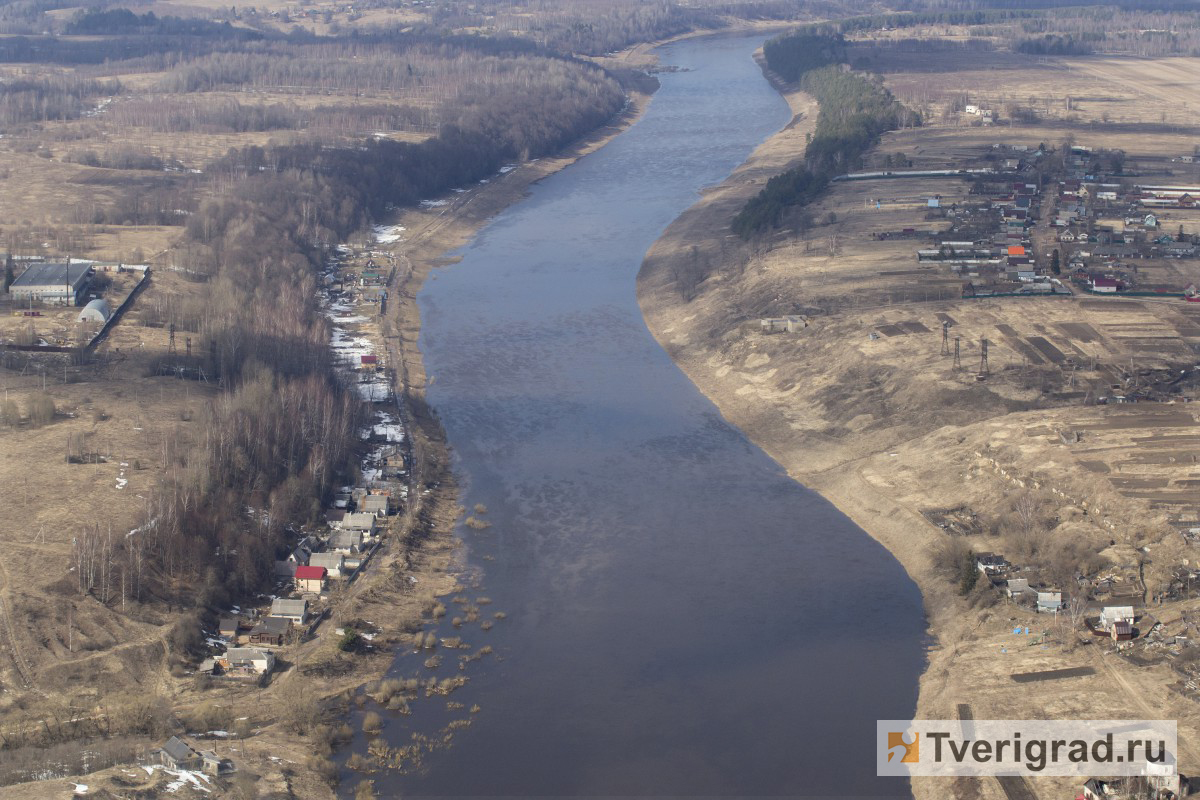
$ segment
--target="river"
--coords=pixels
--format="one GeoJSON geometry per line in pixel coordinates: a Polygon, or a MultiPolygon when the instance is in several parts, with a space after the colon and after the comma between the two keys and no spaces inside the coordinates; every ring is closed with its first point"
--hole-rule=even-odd
{"type": "MultiPolygon", "coordinates": [[[[411,774],[374,775],[381,796],[824,795],[908,795],[907,782],[874,777],[875,719],[912,717],[923,656],[924,623],[919,592],[892,556],[822,498],[797,484],[721,416],[674,365],[645,328],[635,297],[635,277],[646,251],[668,224],[789,120],[789,110],[750,57],[762,36],[691,39],[659,49],[663,64],[674,65],[641,121],[606,146],[535,186],[530,197],[498,216],[460,254],[461,262],[436,271],[418,296],[424,325],[420,345],[432,382],[427,396],[445,424],[467,507],[484,503],[489,529],[461,528],[472,587],[435,630],[495,651],[459,673],[455,652],[442,648],[441,676],[467,675],[470,683],[449,697],[465,709],[447,709],[444,697],[421,698],[410,717],[390,717],[383,736],[397,746],[454,718],[472,721],[411,774]],[[449,620],[484,595],[479,619],[454,630],[449,620]]],[[[393,675],[425,674],[425,654],[399,657],[393,675]]]]}

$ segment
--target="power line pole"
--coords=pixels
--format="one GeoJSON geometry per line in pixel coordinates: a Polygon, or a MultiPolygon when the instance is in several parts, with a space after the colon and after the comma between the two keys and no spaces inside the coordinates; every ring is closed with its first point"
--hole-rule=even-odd
{"type": "Polygon", "coordinates": [[[978,374],[982,376],[986,376],[989,375],[988,355],[988,340],[985,338],[981,340],[981,356],[978,374]]]}
{"type": "Polygon", "coordinates": [[[955,336],[954,340],[953,363],[953,369],[956,371],[961,370],[960,347],[960,338],[955,336]]]}

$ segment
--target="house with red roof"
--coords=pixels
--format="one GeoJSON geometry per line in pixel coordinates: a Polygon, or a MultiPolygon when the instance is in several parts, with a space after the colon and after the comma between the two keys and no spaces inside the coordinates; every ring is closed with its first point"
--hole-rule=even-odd
{"type": "Polygon", "coordinates": [[[322,591],[327,574],[327,568],[319,566],[306,566],[297,566],[295,573],[294,580],[297,590],[304,592],[312,592],[318,594],[322,591]]]}

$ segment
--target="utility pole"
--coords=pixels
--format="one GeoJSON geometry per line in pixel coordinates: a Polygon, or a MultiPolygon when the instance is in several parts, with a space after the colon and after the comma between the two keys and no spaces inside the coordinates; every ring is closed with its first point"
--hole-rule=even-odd
{"type": "Polygon", "coordinates": [[[961,369],[960,349],[960,338],[955,336],[954,340],[953,363],[953,368],[956,372],[961,369]]]}
{"type": "Polygon", "coordinates": [[[988,340],[985,338],[981,340],[981,356],[978,374],[982,376],[986,376],[989,374],[988,355],[988,340]]]}
{"type": "Polygon", "coordinates": [[[942,334],[941,355],[944,356],[949,355],[949,340],[948,333],[949,323],[944,321],[942,324],[942,334]]]}

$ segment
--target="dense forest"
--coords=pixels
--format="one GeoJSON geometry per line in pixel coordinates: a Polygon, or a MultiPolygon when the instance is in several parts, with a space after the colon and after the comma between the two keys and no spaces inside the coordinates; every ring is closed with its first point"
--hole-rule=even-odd
{"type": "Polygon", "coordinates": [[[1061,36],[1048,34],[1039,38],[1021,40],[1015,47],[1018,52],[1035,55],[1086,55],[1093,52],[1093,48],[1090,43],[1069,35],[1061,36]]]}
{"type": "Polygon", "coordinates": [[[899,103],[881,84],[831,62],[844,53],[841,36],[799,32],[774,39],[763,49],[768,66],[777,73],[798,74],[800,87],[816,98],[820,108],[816,128],[805,150],[805,163],[772,178],[761,192],[747,202],[731,223],[734,232],[746,240],[761,231],[778,226],[789,208],[806,204],[822,191],[832,177],[860,167],[863,154],[878,141],[882,133],[904,126],[920,125],[919,116],[899,103]]]}

